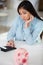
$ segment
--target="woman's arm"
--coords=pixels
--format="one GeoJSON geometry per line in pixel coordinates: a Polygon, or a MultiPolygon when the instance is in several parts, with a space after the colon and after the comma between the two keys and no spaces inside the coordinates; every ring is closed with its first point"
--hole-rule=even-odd
{"type": "Polygon", "coordinates": [[[27,42],[30,46],[31,45],[33,44],[33,40],[32,36],[30,32],[30,28],[25,28],[24,33],[25,33],[24,37],[25,35],[26,44],[27,42]]]}
{"type": "Polygon", "coordinates": [[[38,35],[40,38],[40,35],[43,30],[43,21],[41,24],[41,20],[40,22],[36,24],[35,28],[32,34],[30,33],[30,29],[26,28],[28,29],[25,29],[26,33],[25,35],[26,39],[26,42],[31,45],[35,43],[37,41],[38,35]]]}
{"type": "Polygon", "coordinates": [[[16,37],[16,30],[18,22],[18,18],[16,18],[13,23],[10,30],[9,31],[7,37],[7,44],[6,45],[8,46],[15,47],[14,40],[15,35],[16,37]]]}
{"type": "Polygon", "coordinates": [[[18,25],[17,17],[13,22],[13,23],[8,33],[7,37],[7,41],[14,40],[15,35],[16,37],[16,33],[17,23],[18,25]]]}
{"type": "Polygon", "coordinates": [[[33,39],[36,41],[38,37],[40,37],[41,32],[42,34],[43,28],[43,22],[41,21],[37,23],[35,27],[35,29],[33,33],[33,39]]]}

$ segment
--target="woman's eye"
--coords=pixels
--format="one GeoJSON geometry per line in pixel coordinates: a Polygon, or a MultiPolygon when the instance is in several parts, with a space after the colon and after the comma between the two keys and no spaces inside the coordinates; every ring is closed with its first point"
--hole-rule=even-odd
{"type": "Polygon", "coordinates": [[[24,12],[23,13],[19,13],[19,15],[26,14],[28,13],[24,12]]]}
{"type": "Polygon", "coordinates": [[[26,14],[26,12],[22,13],[25,14],[26,14]]]}

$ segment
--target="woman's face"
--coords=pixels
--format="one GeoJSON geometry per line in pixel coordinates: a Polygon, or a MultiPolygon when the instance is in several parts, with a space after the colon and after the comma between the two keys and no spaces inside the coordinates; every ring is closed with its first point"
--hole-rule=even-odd
{"type": "Polygon", "coordinates": [[[26,21],[30,19],[31,14],[26,10],[22,8],[20,8],[19,11],[21,18],[26,21]]]}

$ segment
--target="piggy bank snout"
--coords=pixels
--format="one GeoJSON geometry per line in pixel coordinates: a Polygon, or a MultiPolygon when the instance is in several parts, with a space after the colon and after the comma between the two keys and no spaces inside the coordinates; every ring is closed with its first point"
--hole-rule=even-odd
{"type": "Polygon", "coordinates": [[[22,59],[22,63],[26,63],[27,59],[23,58],[25,59],[22,59]]]}

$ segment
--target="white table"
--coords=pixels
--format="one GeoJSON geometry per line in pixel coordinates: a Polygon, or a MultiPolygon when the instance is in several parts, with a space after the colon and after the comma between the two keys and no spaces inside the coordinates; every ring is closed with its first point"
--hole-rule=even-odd
{"type": "MultiPolygon", "coordinates": [[[[21,41],[16,41],[15,43],[17,48],[23,48],[27,49],[27,50],[29,53],[29,61],[28,59],[29,63],[28,65],[43,65],[43,43],[41,43],[33,45],[29,45],[22,41],[20,42],[21,41]]],[[[15,50],[8,52],[4,52],[0,51],[0,65],[15,65],[14,62],[14,54],[15,50]]],[[[0,36],[0,46],[1,46],[5,45],[6,44],[3,44],[4,43],[8,40],[4,40],[6,39],[6,34],[8,33],[1,35],[0,36]],[[2,43],[2,45],[1,45],[1,41],[2,43]],[[1,38],[1,36],[2,36],[2,37],[1,38]],[[4,37],[4,38],[3,39],[3,37],[4,37]]]]}

